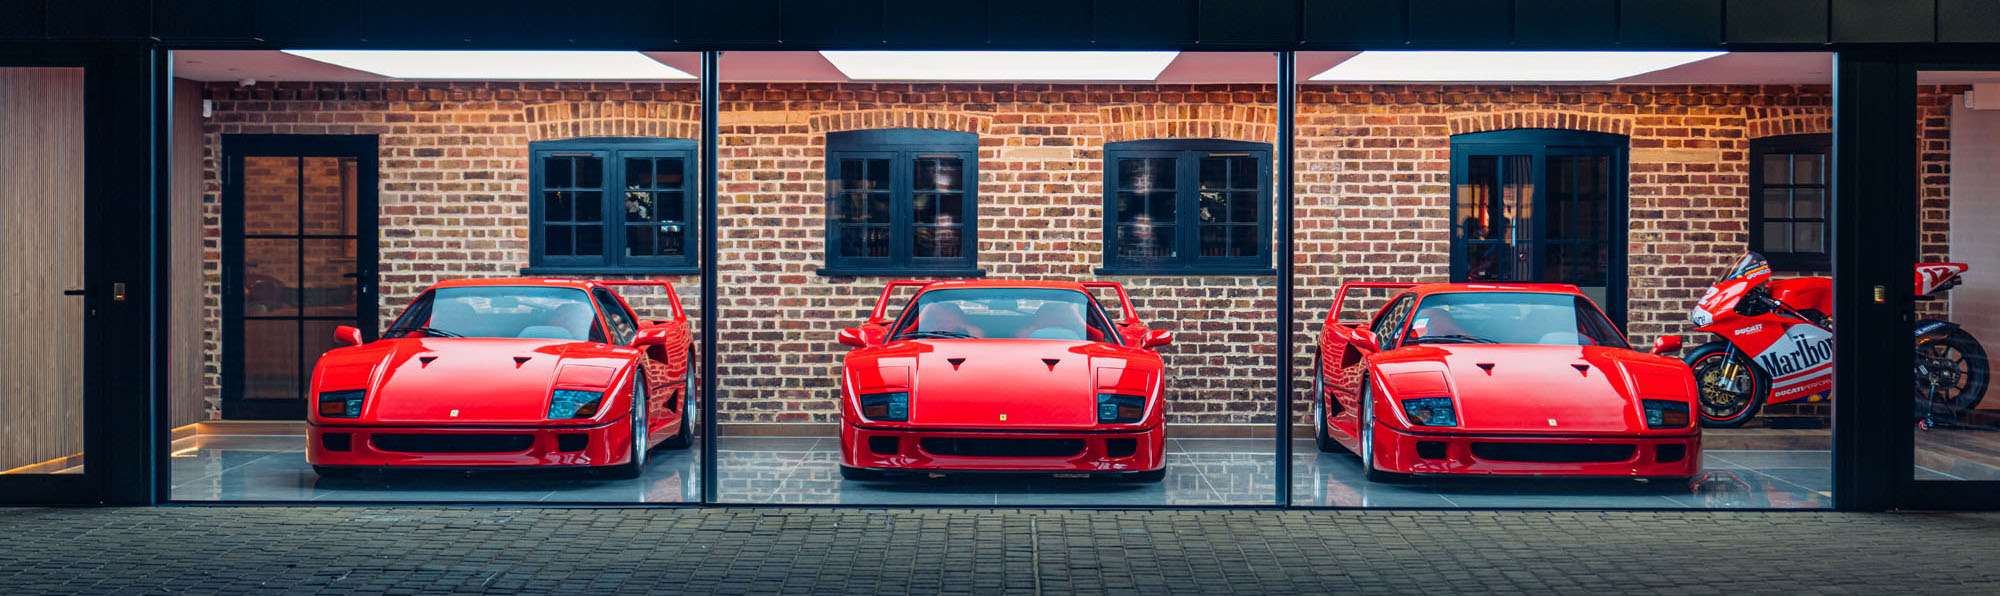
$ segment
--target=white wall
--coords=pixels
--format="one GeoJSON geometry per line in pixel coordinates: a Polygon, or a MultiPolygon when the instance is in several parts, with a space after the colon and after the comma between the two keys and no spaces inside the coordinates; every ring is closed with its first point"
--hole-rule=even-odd
{"type": "MultiPolygon", "coordinates": [[[[1951,117],[1951,164],[1950,255],[1952,260],[1966,263],[1971,267],[1964,277],[1965,285],[1951,291],[1951,319],[1961,324],[1984,345],[1991,357],[2000,358],[2000,110],[1973,110],[1965,108],[1963,100],[1955,100],[1951,117]]],[[[2000,399],[1990,395],[1982,404],[1982,409],[2000,409],[2000,399]]]]}

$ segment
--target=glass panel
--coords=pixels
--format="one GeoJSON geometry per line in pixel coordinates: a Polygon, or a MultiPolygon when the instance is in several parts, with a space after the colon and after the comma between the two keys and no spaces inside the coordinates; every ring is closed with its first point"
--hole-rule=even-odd
{"type": "Polygon", "coordinates": [[[1784,222],[1766,222],[1763,227],[1763,250],[1770,252],[1792,252],[1791,233],[1791,224],[1784,222]]]}
{"type": "MultiPolygon", "coordinates": [[[[335,328],[344,325],[354,325],[354,320],[305,320],[300,323],[305,349],[301,354],[300,369],[309,377],[320,357],[328,351],[343,346],[335,341],[335,328]]],[[[304,396],[304,392],[310,390],[310,384],[302,384],[300,396],[304,396]]]]}
{"type": "Polygon", "coordinates": [[[836,229],[839,236],[841,257],[888,257],[890,252],[890,228],[886,226],[842,226],[836,229]]]}
{"type": "Polygon", "coordinates": [[[599,226],[579,226],[575,228],[576,234],[576,256],[598,256],[604,254],[604,229],[599,226]]]}
{"type": "Polygon", "coordinates": [[[576,157],[574,161],[575,174],[574,187],[579,188],[599,188],[603,186],[603,160],[596,157],[576,157]]]}
{"type": "MultiPolygon", "coordinates": [[[[96,367],[85,367],[86,298],[65,291],[84,288],[85,206],[85,74],[82,68],[0,68],[0,235],[0,342],[5,342],[5,358],[0,358],[0,475],[80,474],[86,469],[84,380],[96,367]]],[[[203,201],[198,180],[182,205],[193,229],[194,262],[200,262],[203,201]]],[[[105,341],[150,343],[145,330],[108,329],[105,341]]],[[[9,531],[10,553],[32,548],[20,530],[9,531]]],[[[143,247],[143,238],[124,242],[97,240],[101,245],[143,247]]],[[[144,362],[110,362],[105,368],[145,367],[144,362]]],[[[200,177],[202,160],[198,149],[189,168],[200,177]]],[[[4,496],[31,499],[56,496],[8,492],[4,496]]],[[[199,336],[204,332],[197,317],[195,328],[174,331],[199,336]]],[[[198,287],[204,274],[193,271],[185,273],[198,287]]],[[[205,306],[196,299],[191,309],[205,306]]]]}
{"type": "Polygon", "coordinates": [[[599,191],[580,191],[575,193],[576,221],[581,222],[601,222],[603,217],[603,193],[599,191]]]}
{"type": "Polygon", "coordinates": [[[301,333],[300,321],[293,319],[270,320],[250,319],[244,321],[243,380],[243,396],[247,399],[298,399],[303,396],[304,382],[299,368],[301,333]]]}
{"type": "Polygon", "coordinates": [[[1766,185],[1785,184],[1792,179],[1790,168],[1792,155],[1786,154],[1765,154],[1763,158],[1763,171],[1762,180],[1766,185]]]}
{"type": "Polygon", "coordinates": [[[921,158],[916,160],[913,172],[912,188],[919,191],[941,190],[946,191],[964,189],[962,160],[955,158],[921,158]]]}
{"type": "Polygon", "coordinates": [[[625,189],[648,189],[653,188],[657,185],[654,179],[654,164],[656,160],[649,158],[626,158],[624,162],[625,189]]]}
{"type": "Polygon", "coordinates": [[[1174,240],[1174,227],[1169,225],[1122,225],[1117,228],[1117,254],[1122,257],[1147,258],[1169,258],[1177,256],[1174,240]]]}
{"type": "Polygon", "coordinates": [[[627,256],[651,256],[656,254],[655,237],[658,235],[651,226],[641,225],[629,225],[625,227],[626,231],[625,248],[627,256]]]}
{"type": "Polygon", "coordinates": [[[570,191],[546,191],[543,196],[544,220],[552,222],[562,222],[575,221],[576,203],[574,193],[570,191]]]}
{"type": "Polygon", "coordinates": [[[299,233],[299,157],[275,157],[249,156],[244,158],[243,189],[244,235],[287,235],[299,233]]]}
{"type": "Polygon", "coordinates": [[[1763,217],[1774,219],[1783,219],[1791,217],[1790,210],[1790,203],[1791,189],[1782,187],[1765,188],[1763,192],[1763,217]]]}
{"type": "Polygon", "coordinates": [[[543,184],[545,188],[572,188],[576,186],[574,175],[574,157],[551,156],[543,158],[544,173],[543,184]]]}
{"type": "Polygon", "coordinates": [[[331,157],[308,157],[303,160],[304,177],[302,187],[304,216],[303,226],[305,234],[326,235],[355,235],[357,190],[356,163],[353,158],[331,157]]]}
{"type": "Polygon", "coordinates": [[[1801,222],[1793,224],[1793,248],[1794,252],[1811,253],[1822,253],[1827,251],[1823,238],[1823,224],[1814,222],[1801,222]]]}
{"type": "Polygon", "coordinates": [[[573,226],[565,225],[550,225],[545,228],[544,237],[544,252],[550,256],[570,256],[578,254],[575,249],[573,226]]]}
{"type": "Polygon", "coordinates": [[[295,239],[252,239],[244,239],[244,265],[242,313],[247,316],[293,316],[298,314],[301,303],[299,265],[299,241],[295,239]]]}
{"type": "Polygon", "coordinates": [[[1792,209],[1793,207],[1792,218],[1823,218],[1823,190],[1815,188],[1798,188],[1793,190],[1792,209]]]}
{"type": "Polygon", "coordinates": [[[1119,190],[1143,194],[1149,193],[1159,190],[1169,190],[1175,188],[1176,167],[1174,158],[1126,158],[1118,160],[1118,175],[1117,182],[1119,190]]]}
{"type": "Polygon", "coordinates": [[[1821,154],[1798,154],[1793,157],[1793,182],[1799,184],[1811,184],[1815,185],[1824,184],[1823,176],[1825,156],[1821,154]]]}
{"type": "Polygon", "coordinates": [[[356,239],[307,239],[302,241],[302,247],[305,267],[301,298],[304,316],[339,316],[352,317],[356,315],[357,278],[356,239]]]}

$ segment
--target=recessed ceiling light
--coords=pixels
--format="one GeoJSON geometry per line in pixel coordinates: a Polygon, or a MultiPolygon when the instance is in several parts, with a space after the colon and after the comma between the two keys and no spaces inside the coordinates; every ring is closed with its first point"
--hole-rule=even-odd
{"type": "Polygon", "coordinates": [[[1720,56],[1727,52],[1625,52],[1541,51],[1365,51],[1313,77],[1312,81],[1425,82],[1577,82],[1612,81],[1720,56]]]}
{"type": "Polygon", "coordinates": [[[821,51],[822,55],[851,80],[998,81],[1023,80],[1040,81],[1150,81],[1156,79],[1179,52],[1063,51],[821,51]]]}
{"type": "Polygon", "coordinates": [[[411,51],[389,50],[282,50],[289,54],[348,68],[400,79],[571,80],[638,80],[695,79],[694,75],[661,63],[639,52],[619,51],[411,51]]]}

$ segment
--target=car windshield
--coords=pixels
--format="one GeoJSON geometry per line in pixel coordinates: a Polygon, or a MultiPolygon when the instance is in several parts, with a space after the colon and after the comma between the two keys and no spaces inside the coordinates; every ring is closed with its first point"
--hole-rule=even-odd
{"type": "Polygon", "coordinates": [[[968,288],[926,291],[918,295],[901,316],[894,339],[937,338],[949,339],[994,338],[1107,341],[1111,334],[1103,316],[1090,296],[1075,290],[1027,288],[968,288]]]}
{"type": "Polygon", "coordinates": [[[1434,294],[1423,299],[1409,322],[1406,344],[1471,343],[1604,346],[1630,348],[1622,336],[1586,298],[1574,295],[1519,292],[1464,292],[1434,294]]]}
{"type": "Polygon", "coordinates": [[[397,320],[385,337],[445,337],[522,338],[605,341],[587,292],[573,288],[525,286],[478,286],[435,289],[419,297],[397,320]]]}

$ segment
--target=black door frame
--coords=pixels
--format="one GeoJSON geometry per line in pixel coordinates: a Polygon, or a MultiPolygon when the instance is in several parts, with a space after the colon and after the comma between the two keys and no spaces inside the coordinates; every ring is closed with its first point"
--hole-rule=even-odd
{"type": "Polygon", "coordinates": [[[356,219],[356,325],[367,342],[376,339],[379,299],[378,192],[379,144],[377,135],[256,135],[222,135],[222,321],[221,394],[222,418],[242,420],[287,420],[304,419],[306,399],[303,395],[295,402],[283,400],[243,400],[243,377],[244,313],[239,298],[243,293],[245,249],[243,187],[243,158],[253,156],[304,157],[351,157],[356,159],[357,203],[354,210],[356,219]]]}
{"type": "Polygon", "coordinates": [[[1532,281],[1541,281],[1547,243],[1539,236],[1547,230],[1545,200],[1548,194],[1546,158],[1553,156],[1604,154],[1610,160],[1607,230],[1603,240],[1609,249],[1605,304],[1599,305],[1621,331],[1626,330],[1629,271],[1627,239],[1629,231],[1629,137],[1607,133],[1561,129],[1532,128],[1460,134],[1451,136],[1450,195],[1450,273],[1452,282],[1463,282],[1468,274],[1461,227],[1455,220],[1460,199],[1458,182],[1469,177],[1469,157],[1476,155],[1528,155],[1534,160],[1531,169],[1533,193],[1532,233],[1538,237],[1525,240],[1533,245],[1527,261],[1532,281]]]}

